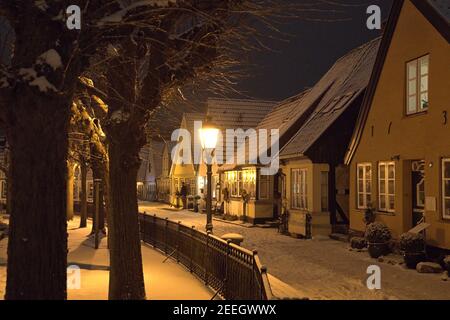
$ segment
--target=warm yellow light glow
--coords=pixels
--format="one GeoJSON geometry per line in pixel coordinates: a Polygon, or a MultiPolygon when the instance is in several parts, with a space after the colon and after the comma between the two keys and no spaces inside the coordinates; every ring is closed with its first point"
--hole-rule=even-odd
{"type": "Polygon", "coordinates": [[[219,132],[219,129],[211,127],[204,127],[200,129],[200,132],[201,142],[203,149],[215,149],[217,144],[219,132]]]}

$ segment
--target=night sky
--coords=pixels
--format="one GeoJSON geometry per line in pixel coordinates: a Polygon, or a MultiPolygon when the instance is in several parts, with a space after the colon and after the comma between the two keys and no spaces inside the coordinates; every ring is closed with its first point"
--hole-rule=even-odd
{"type": "MultiPolygon", "coordinates": [[[[252,59],[251,77],[241,81],[238,86],[239,90],[250,97],[255,98],[279,101],[299,93],[308,87],[312,86],[323,76],[336,60],[354,48],[380,35],[380,30],[369,30],[366,26],[367,15],[366,10],[369,5],[379,5],[382,10],[383,20],[387,19],[392,2],[392,0],[336,0],[332,1],[325,1],[330,9],[336,9],[342,11],[338,16],[350,19],[349,21],[319,22],[296,19],[280,27],[282,31],[291,35],[289,43],[278,41],[271,42],[271,47],[279,52],[257,52],[252,59]],[[349,6],[337,6],[333,3],[346,4],[349,6]]],[[[300,0],[304,2],[312,2],[307,0],[300,0]]]]}

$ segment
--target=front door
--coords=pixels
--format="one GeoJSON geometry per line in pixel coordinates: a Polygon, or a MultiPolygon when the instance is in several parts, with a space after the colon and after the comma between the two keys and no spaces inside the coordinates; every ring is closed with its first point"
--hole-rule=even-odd
{"type": "Polygon", "coordinates": [[[413,201],[412,208],[413,208],[412,217],[413,227],[417,226],[418,224],[422,222],[424,216],[425,202],[425,176],[424,171],[425,161],[414,161],[412,164],[412,196],[413,194],[412,201],[413,201]]]}
{"type": "Polygon", "coordinates": [[[286,178],[285,174],[280,170],[274,177],[274,192],[273,196],[274,200],[273,205],[273,215],[275,219],[276,219],[281,216],[283,210],[282,208],[282,204],[284,197],[285,199],[286,178]]]}

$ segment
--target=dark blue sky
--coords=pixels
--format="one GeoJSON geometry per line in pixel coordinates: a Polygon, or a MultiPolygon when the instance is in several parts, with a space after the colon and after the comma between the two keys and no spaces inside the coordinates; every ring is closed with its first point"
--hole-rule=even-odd
{"type": "MultiPolygon", "coordinates": [[[[338,58],[344,55],[349,51],[380,35],[378,30],[371,31],[366,26],[367,17],[366,10],[369,5],[379,5],[382,10],[383,19],[387,19],[391,5],[392,0],[332,0],[323,2],[330,3],[329,8],[343,11],[336,16],[349,18],[349,21],[322,22],[313,22],[302,19],[296,19],[282,26],[282,31],[291,35],[289,43],[277,41],[270,45],[279,52],[260,52],[253,55],[252,62],[251,77],[242,80],[238,87],[241,91],[254,98],[273,100],[281,100],[301,92],[304,88],[313,86],[335,62],[338,58]],[[333,3],[346,4],[350,6],[337,6],[333,3]]],[[[302,1],[311,3],[311,1],[301,0],[302,1]]]]}

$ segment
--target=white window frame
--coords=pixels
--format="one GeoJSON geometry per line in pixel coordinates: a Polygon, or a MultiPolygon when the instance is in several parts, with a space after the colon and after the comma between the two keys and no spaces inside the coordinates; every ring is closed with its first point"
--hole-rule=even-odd
{"type": "Polygon", "coordinates": [[[307,169],[292,169],[291,174],[292,179],[291,184],[292,199],[291,204],[291,209],[302,210],[308,210],[308,192],[307,194],[308,189],[307,185],[308,171],[307,169]]]}
{"type": "Polygon", "coordinates": [[[373,200],[372,193],[373,187],[372,183],[373,171],[372,164],[370,163],[360,163],[358,164],[357,165],[357,205],[358,209],[367,209],[372,202],[373,200]],[[367,169],[370,168],[370,178],[368,182],[366,178],[367,176],[367,169]],[[363,177],[360,177],[360,168],[363,168],[363,177]],[[360,190],[360,181],[362,181],[363,185],[363,190],[360,190]],[[369,192],[367,187],[367,183],[370,183],[370,189],[371,191],[369,192]],[[360,203],[360,198],[361,194],[363,197],[363,203],[360,203]],[[369,196],[370,198],[370,203],[368,200],[369,196]]]}
{"type": "Polygon", "coordinates": [[[429,55],[426,55],[408,62],[406,65],[406,114],[411,115],[423,112],[429,110],[429,78],[430,62],[429,55]],[[428,66],[426,73],[422,73],[422,69],[421,66],[423,61],[426,61],[428,66]],[[425,108],[422,104],[422,95],[427,94],[427,105],[425,108]],[[410,98],[412,98],[415,97],[415,106],[414,110],[411,110],[410,105],[410,98]],[[415,77],[410,76],[410,66],[415,67],[415,77]],[[410,84],[415,84],[415,90],[413,93],[410,89],[410,84]],[[422,87],[425,77],[427,85],[423,91],[422,87]]]}
{"type": "Polygon", "coordinates": [[[378,207],[380,211],[384,212],[395,213],[395,197],[396,181],[395,183],[396,175],[396,166],[395,162],[389,161],[391,162],[379,162],[378,167],[378,207]],[[394,165],[394,178],[389,178],[389,167],[394,165]],[[394,197],[394,208],[389,208],[389,202],[390,204],[389,198],[394,197]],[[393,181],[393,193],[389,193],[389,181],[393,181]],[[384,177],[381,177],[381,167],[385,166],[385,173],[384,177]],[[382,180],[383,180],[385,188],[385,192],[383,194],[381,191],[382,180]],[[381,201],[383,197],[385,201],[385,207],[382,206],[381,201]]]}
{"type": "Polygon", "coordinates": [[[450,200],[450,197],[446,196],[445,192],[446,182],[449,181],[450,181],[450,177],[446,177],[445,174],[445,167],[447,164],[450,165],[450,158],[446,158],[442,159],[442,171],[441,175],[442,183],[442,199],[443,219],[450,219],[450,214],[446,214],[446,210],[449,208],[446,208],[446,200],[450,200]]]}

